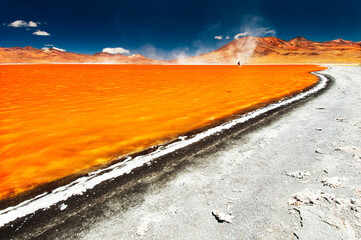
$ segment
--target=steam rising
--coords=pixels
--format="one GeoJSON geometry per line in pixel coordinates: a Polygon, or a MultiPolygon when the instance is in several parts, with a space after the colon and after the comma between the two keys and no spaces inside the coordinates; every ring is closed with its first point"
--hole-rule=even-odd
{"type": "Polygon", "coordinates": [[[248,36],[250,34],[247,32],[242,32],[244,33],[239,33],[234,36],[234,39],[238,39],[242,37],[248,36]]]}
{"type": "Polygon", "coordinates": [[[207,45],[202,41],[198,40],[192,42],[192,46],[195,51],[190,51],[192,50],[188,47],[182,47],[171,50],[165,50],[160,48],[156,48],[156,47],[150,44],[147,44],[136,51],[150,58],[160,60],[172,60],[175,62],[183,64],[188,64],[188,62],[182,60],[186,60],[194,56],[202,54],[207,53],[214,50],[214,48],[212,48],[207,45]]]}
{"type": "MultiPolygon", "coordinates": [[[[210,49],[206,47],[205,43],[199,42],[197,48],[200,51],[196,51],[196,56],[187,58],[177,58],[177,63],[182,64],[236,64],[240,61],[240,64],[246,64],[251,58],[257,45],[258,37],[274,36],[276,33],[276,31],[266,25],[264,20],[259,17],[248,17],[243,20],[243,22],[241,26],[235,34],[231,34],[235,40],[228,44],[217,50],[210,49]]],[[[226,33],[223,35],[219,35],[213,37],[218,40],[225,39],[230,39],[230,33],[226,33]]]]}
{"type": "Polygon", "coordinates": [[[237,59],[240,63],[242,65],[246,64],[249,59],[251,59],[251,57],[253,53],[256,46],[256,39],[253,37],[246,37],[241,43],[239,46],[235,46],[241,49],[243,50],[241,51],[237,51],[237,59]]]}
{"type": "Polygon", "coordinates": [[[234,36],[234,38],[237,42],[230,47],[227,52],[231,56],[233,55],[237,58],[233,60],[242,64],[246,63],[250,60],[257,45],[257,37],[276,36],[276,31],[270,28],[265,26],[265,22],[262,18],[257,16],[252,16],[254,17],[249,17],[245,18],[240,29],[241,31],[234,36]]]}
{"type": "MultiPolygon", "coordinates": [[[[234,39],[233,43],[223,46],[221,50],[216,50],[214,45],[211,46],[206,42],[198,40],[193,41],[191,49],[187,47],[183,47],[168,51],[154,46],[150,44],[146,44],[137,51],[150,58],[160,60],[173,60],[172,62],[180,64],[237,64],[238,61],[242,64],[247,63],[252,56],[257,45],[257,37],[276,36],[276,31],[266,24],[264,20],[259,17],[250,16],[244,18],[242,24],[236,31],[228,32],[224,32],[224,34],[217,35],[210,35],[212,32],[219,31],[217,28],[212,26],[211,32],[207,32],[208,39],[212,36],[213,39],[222,40],[234,39]]],[[[220,44],[215,45],[220,47],[220,44]]]]}
{"type": "Polygon", "coordinates": [[[172,50],[168,51],[160,48],[156,48],[156,47],[150,44],[146,44],[136,51],[150,58],[160,60],[170,60],[190,57],[189,51],[188,47],[179,48],[172,50]]]}

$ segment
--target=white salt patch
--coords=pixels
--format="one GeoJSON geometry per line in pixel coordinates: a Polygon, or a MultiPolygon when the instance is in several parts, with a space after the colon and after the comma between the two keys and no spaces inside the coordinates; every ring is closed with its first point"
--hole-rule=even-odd
{"type": "Polygon", "coordinates": [[[253,154],[254,150],[250,150],[240,153],[246,158],[248,158],[253,154]]]}
{"type": "Polygon", "coordinates": [[[66,209],[67,207],[67,205],[63,203],[59,206],[60,211],[61,210],[62,211],[66,209]]]}
{"type": "Polygon", "coordinates": [[[264,136],[264,138],[270,139],[274,139],[278,136],[279,132],[277,129],[273,129],[268,131],[267,131],[264,136]]]}
{"type": "Polygon", "coordinates": [[[141,222],[137,229],[136,235],[137,234],[139,236],[145,236],[147,231],[148,231],[148,225],[152,223],[157,223],[163,220],[163,217],[158,215],[147,215],[143,218],[142,218],[140,222],[141,222]]]}

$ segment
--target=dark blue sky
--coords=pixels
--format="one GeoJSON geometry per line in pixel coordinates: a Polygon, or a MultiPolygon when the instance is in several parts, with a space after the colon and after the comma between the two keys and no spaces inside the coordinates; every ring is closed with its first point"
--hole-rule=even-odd
{"type": "Polygon", "coordinates": [[[177,1],[165,0],[141,1],[103,0],[99,1],[89,0],[63,0],[59,1],[29,0],[25,1],[13,0],[0,0],[0,47],[31,46],[42,49],[47,43],[72,52],[93,54],[107,47],[121,47],[128,50],[132,53],[140,53],[149,57],[162,58],[173,58],[183,54],[192,55],[213,50],[233,40],[236,34],[246,32],[253,35],[264,36],[274,35],[282,39],[287,40],[300,35],[315,41],[325,41],[340,38],[355,41],[361,41],[361,0],[331,0],[327,1],[315,0],[250,0],[246,1],[240,0],[221,1],[207,0],[181,0],[177,1]],[[37,24],[37,27],[13,27],[7,26],[16,20],[24,20],[28,25],[30,20],[37,24]],[[32,34],[38,30],[46,32],[51,36],[41,36],[32,34]],[[222,40],[215,39],[214,36],[222,36],[222,40]]]}

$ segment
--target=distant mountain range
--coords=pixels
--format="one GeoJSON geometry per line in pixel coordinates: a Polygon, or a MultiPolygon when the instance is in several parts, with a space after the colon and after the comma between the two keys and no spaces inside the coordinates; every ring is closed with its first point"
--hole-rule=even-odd
{"type": "Polygon", "coordinates": [[[316,42],[308,40],[302,37],[297,37],[288,41],[281,40],[275,37],[268,37],[260,38],[250,36],[237,39],[214,51],[197,56],[182,60],[181,62],[188,63],[222,63],[235,64],[239,61],[242,63],[361,63],[361,42],[353,42],[340,39],[324,42],[316,42]]]}
{"type": "Polygon", "coordinates": [[[0,63],[112,63],[135,64],[161,64],[165,62],[152,59],[150,59],[138,54],[134,54],[129,56],[120,54],[111,54],[103,52],[92,55],[74,53],[61,51],[53,48],[43,49],[37,49],[29,46],[23,48],[19,47],[1,48],[0,46],[0,63]]]}
{"type": "Polygon", "coordinates": [[[98,53],[92,55],[64,52],[53,48],[43,49],[38,49],[31,47],[20,47],[0,48],[0,63],[109,63],[132,64],[220,64],[253,63],[361,63],[361,42],[354,42],[340,39],[324,42],[316,42],[308,40],[302,37],[297,37],[288,41],[281,40],[275,37],[266,37],[262,38],[249,36],[234,40],[215,51],[188,58],[165,61],[151,59],[138,54],[128,56],[120,54],[98,53]]]}

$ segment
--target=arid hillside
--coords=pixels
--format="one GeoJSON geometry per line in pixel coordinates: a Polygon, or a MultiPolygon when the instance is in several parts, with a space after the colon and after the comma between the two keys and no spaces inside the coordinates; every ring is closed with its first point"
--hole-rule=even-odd
{"type": "Polygon", "coordinates": [[[120,54],[98,53],[93,55],[81,54],[60,51],[56,49],[52,48],[46,49],[38,49],[31,47],[12,47],[10,48],[0,48],[0,63],[111,63],[134,64],[159,64],[164,62],[156,60],[147,58],[143,56],[138,54],[134,54],[129,56],[120,54]]]}
{"type": "Polygon", "coordinates": [[[205,63],[236,64],[237,62],[246,63],[361,63],[361,42],[353,42],[340,39],[324,42],[316,42],[308,40],[302,37],[297,37],[288,41],[281,40],[275,37],[266,37],[262,38],[254,37],[242,37],[244,38],[237,39],[214,51],[190,58],[179,60],[180,63],[197,64],[205,63]]]}
{"type": "Polygon", "coordinates": [[[341,39],[323,42],[316,42],[308,40],[302,37],[297,37],[287,41],[279,39],[275,37],[266,37],[262,38],[249,36],[234,40],[220,48],[214,51],[189,58],[180,59],[169,61],[164,61],[147,58],[139,54],[134,54],[129,56],[120,54],[98,53],[91,55],[59,51],[53,48],[45,49],[38,49],[31,47],[22,47],[0,48],[0,63],[108,63],[131,64],[230,64],[235,64],[240,61],[242,64],[249,63],[361,63],[361,42],[354,42],[341,39]]]}

